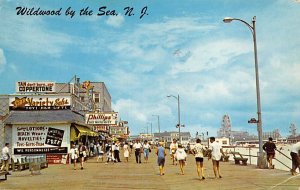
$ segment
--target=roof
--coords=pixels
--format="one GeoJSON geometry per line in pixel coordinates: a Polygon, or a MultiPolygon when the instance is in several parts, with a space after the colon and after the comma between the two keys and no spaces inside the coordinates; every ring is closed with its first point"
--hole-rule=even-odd
{"type": "Polygon", "coordinates": [[[11,111],[9,115],[4,121],[5,124],[24,124],[31,123],[29,124],[36,123],[50,123],[48,122],[55,123],[76,123],[85,125],[84,122],[85,124],[84,116],[74,112],[70,110],[49,110],[47,111],[11,111]]]}
{"type": "MultiPolygon", "coordinates": [[[[159,133],[154,133],[154,137],[164,137],[171,136],[171,134],[176,134],[177,133],[178,135],[178,132],[163,132],[159,133]]],[[[180,136],[184,136],[191,137],[190,132],[180,132],[180,136]]]]}

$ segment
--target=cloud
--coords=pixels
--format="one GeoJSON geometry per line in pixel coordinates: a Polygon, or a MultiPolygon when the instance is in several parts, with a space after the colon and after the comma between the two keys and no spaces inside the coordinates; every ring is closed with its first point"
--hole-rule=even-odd
{"type": "Polygon", "coordinates": [[[124,22],[125,21],[124,16],[123,17],[120,13],[118,16],[109,16],[107,20],[106,19],[106,24],[110,25],[110,26],[118,28],[121,27],[121,26],[124,22]]]}
{"type": "Polygon", "coordinates": [[[6,64],[6,60],[3,49],[0,48],[0,73],[3,72],[4,68],[6,64]]]}
{"type": "Polygon", "coordinates": [[[184,63],[178,63],[173,66],[172,65],[171,74],[176,74],[182,72],[201,72],[207,70],[214,69],[220,67],[225,64],[229,64],[230,60],[242,54],[248,53],[252,49],[249,47],[247,42],[240,40],[216,40],[218,41],[200,42],[196,43],[198,44],[193,44],[189,47],[191,54],[184,63]]]}
{"type": "Polygon", "coordinates": [[[1,17],[7,19],[1,19],[0,23],[2,30],[0,30],[0,40],[2,45],[13,51],[26,54],[43,55],[49,55],[55,57],[60,57],[65,49],[67,45],[72,44],[74,38],[62,32],[55,31],[50,28],[42,17],[24,16],[19,16],[14,13],[12,9],[3,5],[4,6],[0,14],[1,17]]]}

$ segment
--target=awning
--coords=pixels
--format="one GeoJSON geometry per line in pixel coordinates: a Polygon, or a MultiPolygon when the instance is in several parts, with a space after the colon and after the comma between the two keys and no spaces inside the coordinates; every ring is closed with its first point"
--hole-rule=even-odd
{"type": "Polygon", "coordinates": [[[94,132],[88,128],[86,127],[75,125],[76,126],[72,126],[71,129],[70,140],[73,141],[77,140],[81,137],[80,136],[84,135],[89,136],[97,136],[99,135],[95,132],[94,132]]]}

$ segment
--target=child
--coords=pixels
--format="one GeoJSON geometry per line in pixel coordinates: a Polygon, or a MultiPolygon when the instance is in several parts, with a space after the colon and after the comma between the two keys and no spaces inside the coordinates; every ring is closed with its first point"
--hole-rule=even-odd
{"type": "Polygon", "coordinates": [[[184,175],[184,169],[183,169],[185,164],[186,158],[187,156],[185,151],[182,145],[180,144],[179,143],[178,148],[176,151],[175,156],[179,162],[181,173],[181,175],[184,175]]]}

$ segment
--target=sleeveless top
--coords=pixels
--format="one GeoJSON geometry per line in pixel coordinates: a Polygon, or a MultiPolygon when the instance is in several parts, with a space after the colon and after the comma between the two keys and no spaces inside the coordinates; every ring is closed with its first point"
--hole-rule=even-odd
{"type": "Polygon", "coordinates": [[[165,158],[165,149],[162,147],[158,147],[158,158],[165,158]]]}

